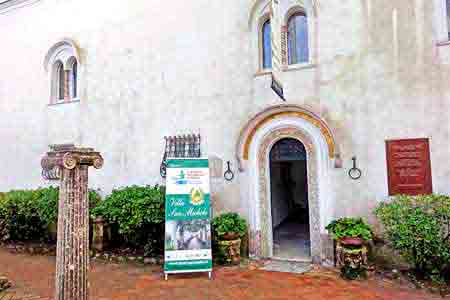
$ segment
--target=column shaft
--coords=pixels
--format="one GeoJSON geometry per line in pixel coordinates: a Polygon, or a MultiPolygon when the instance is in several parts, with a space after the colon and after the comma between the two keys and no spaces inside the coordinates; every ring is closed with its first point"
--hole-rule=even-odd
{"type": "Polygon", "coordinates": [[[87,275],[89,262],[89,215],[88,192],[88,167],[84,165],[78,165],[72,170],[62,168],[61,173],[61,184],[59,196],[58,229],[57,254],[56,279],[56,300],[88,300],[88,279],[87,275]]]}

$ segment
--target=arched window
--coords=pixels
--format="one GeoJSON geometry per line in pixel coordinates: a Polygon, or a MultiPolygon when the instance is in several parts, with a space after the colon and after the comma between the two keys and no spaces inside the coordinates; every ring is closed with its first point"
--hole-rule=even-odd
{"type": "Polygon", "coordinates": [[[306,13],[300,12],[291,16],[288,21],[288,60],[289,64],[293,64],[304,63],[309,61],[308,25],[306,13]]]}
{"type": "Polygon", "coordinates": [[[71,40],[62,40],[49,49],[44,61],[44,68],[48,71],[51,85],[50,96],[50,104],[59,103],[65,103],[79,100],[80,88],[80,64],[78,48],[71,40]]]}
{"type": "Polygon", "coordinates": [[[73,99],[77,98],[77,81],[78,73],[77,75],[78,69],[78,64],[76,60],[77,59],[74,59],[70,72],[69,85],[70,91],[70,95],[71,99],[73,99]]]}
{"type": "Polygon", "coordinates": [[[55,70],[56,80],[54,80],[55,87],[56,93],[56,98],[57,102],[65,101],[64,100],[64,92],[65,78],[65,74],[64,67],[62,63],[63,62],[57,61],[59,62],[56,62],[55,70]]]}
{"type": "Polygon", "coordinates": [[[272,55],[271,34],[271,25],[270,20],[267,20],[263,25],[261,35],[262,39],[261,43],[262,47],[262,68],[265,69],[271,69],[272,67],[272,55]]]}

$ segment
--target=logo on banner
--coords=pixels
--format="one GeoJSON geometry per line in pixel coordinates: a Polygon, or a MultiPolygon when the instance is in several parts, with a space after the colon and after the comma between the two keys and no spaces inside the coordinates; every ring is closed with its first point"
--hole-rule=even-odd
{"type": "Polygon", "coordinates": [[[201,205],[205,202],[204,198],[204,193],[201,188],[192,188],[190,193],[191,199],[191,201],[190,201],[192,205],[197,206],[201,205]]]}

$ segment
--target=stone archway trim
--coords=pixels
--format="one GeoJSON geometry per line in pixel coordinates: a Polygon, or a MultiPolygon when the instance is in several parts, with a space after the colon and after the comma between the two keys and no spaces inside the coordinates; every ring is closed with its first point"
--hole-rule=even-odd
{"type": "Polygon", "coordinates": [[[236,148],[236,154],[239,165],[239,169],[243,171],[243,161],[247,161],[249,158],[249,153],[252,141],[257,131],[265,125],[277,119],[292,117],[305,120],[319,129],[328,147],[328,154],[330,159],[334,159],[339,151],[333,133],[324,120],[313,113],[298,106],[294,105],[279,105],[277,106],[273,106],[258,114],[248,122],[241,132],[236,148]]]}
{"type": "Polygon", "coordinates": [[[264,137],[259,148],[257,160],[258,176],[258,184],[259,188],[258,193],[259,200],[258,214],[260,215],[261,225],[259,232],[252,232],[251,250],[255,256],[264,257],[269,257],[272,255],[273,235],[271,225],[271,203],[270,182],[268,160],[269,153],[273,145],[278,141],[285,138],[293,138],[303,143],[307,152],[308,199],[309,209],[310,237],[311,245],[311,257],[314,262],[320,261],[321,253],[320,216],[319,191],[318,180],[318,163],[317,150],[314,145],[313,140],[307,133],[295,127],[285,127],[271,132],[264,137]]]}

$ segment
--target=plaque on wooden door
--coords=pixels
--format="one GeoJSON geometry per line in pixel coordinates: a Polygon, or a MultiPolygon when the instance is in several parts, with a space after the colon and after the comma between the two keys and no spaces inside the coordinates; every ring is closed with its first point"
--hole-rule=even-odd
{"type": "Polygon", "coordinates": [[[399,194],[413,195],[428,194],[432,194],[432,180],[430,156],[429,139],[412,139],[392,140],[386,141],[389,194],[391,196],[399,194]]]}

